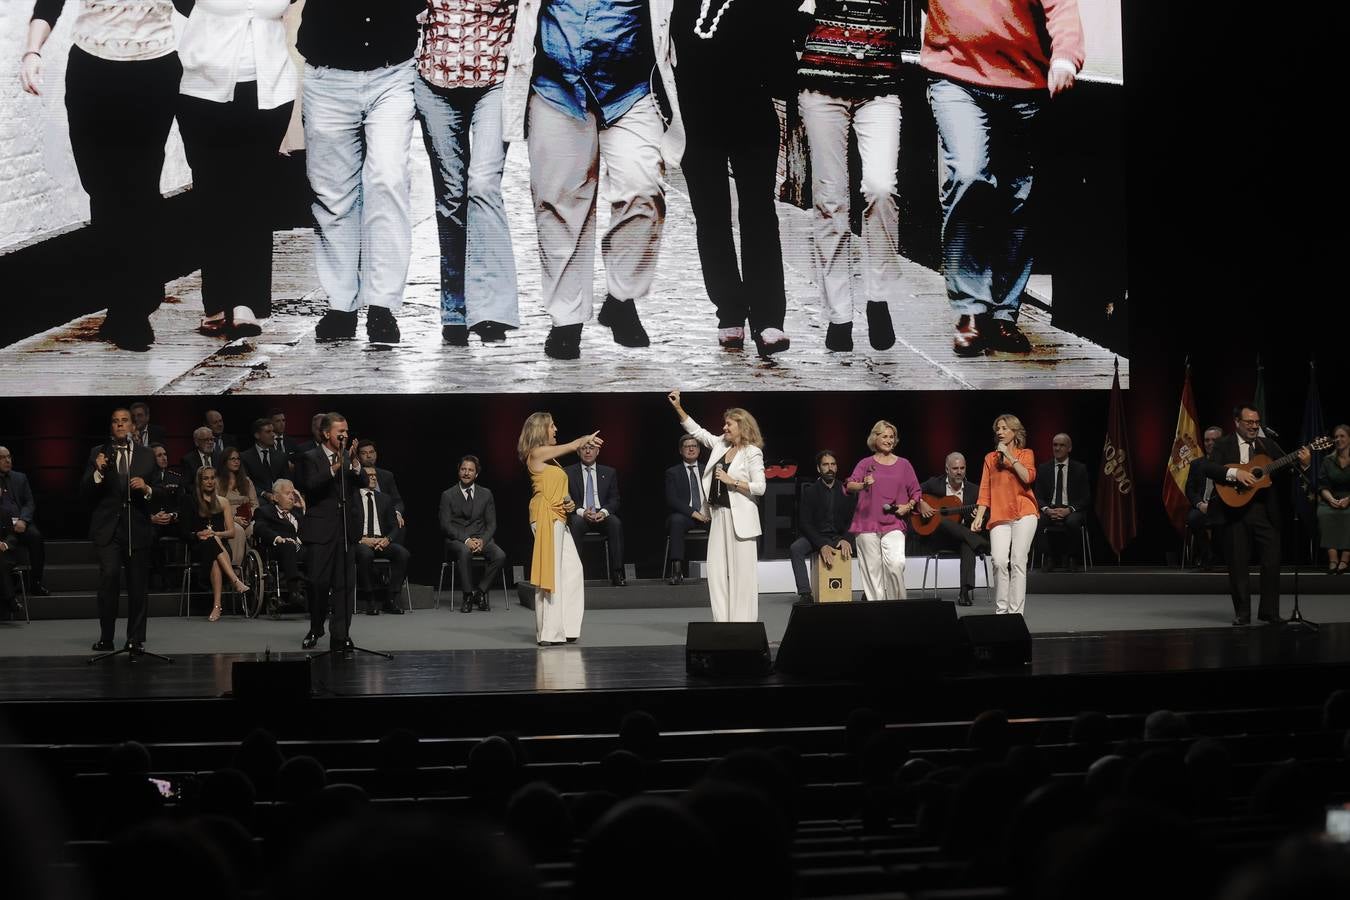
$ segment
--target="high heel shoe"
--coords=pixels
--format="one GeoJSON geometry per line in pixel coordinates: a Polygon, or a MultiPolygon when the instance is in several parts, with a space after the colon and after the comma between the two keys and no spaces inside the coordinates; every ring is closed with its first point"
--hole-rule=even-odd
{"type": "Polygon", "coordinates": [[[240,595],[246,595],[250,589],[249,585],[241,580],[235,581],[234,588],[235,592],[240,595]]]}
{"type": "Polygon", "coordinates": [[[215,604],[208,618],[208,622],[217,622],[220,618],[222,614],[222,609],[220,604],[215,604]]]}

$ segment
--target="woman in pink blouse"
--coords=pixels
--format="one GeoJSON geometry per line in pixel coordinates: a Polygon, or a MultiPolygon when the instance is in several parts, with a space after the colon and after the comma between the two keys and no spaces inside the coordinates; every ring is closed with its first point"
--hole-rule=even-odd
{"type": "Polygon", "coordinates": [[[874,453],[858,462],[846,482],[846,490],[859,496],[850,530],[854,535],[866,600],[904,599],[905,539],[908,515],[922,498],[919,483],[911,462],[893,453],[899,437],[896,427],[888,421],[880,420],[872,427],[866,446],[874,453]]]}

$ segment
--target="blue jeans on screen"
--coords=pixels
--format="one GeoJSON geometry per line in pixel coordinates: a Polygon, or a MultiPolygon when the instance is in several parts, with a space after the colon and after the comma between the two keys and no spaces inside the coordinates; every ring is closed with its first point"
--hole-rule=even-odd
{"type": "Polygon", "coordinates": [[[957,315],[992,314],[994,318],[1016,321],[1022,295],[1033,268],[1028,240],[1029,200],[1033,186],[1035,122],[1048,96],[1048,92],[986,88],[930,75],[928,97],[937,124],[942,182],[940,197],[943,213],[942,245],[944,273],[949,300],[957,315]]]}
{"type": "Polygon", "coordinates": [[[486,320],[518,328],[519,317],[515,260],[501,187],[507,147],[503,135],[500,84],[485,88],[438,88],[418,76],[414,89],[417,111],[431,163],[441,258],[441,323],[472,326],[486,320]]]}

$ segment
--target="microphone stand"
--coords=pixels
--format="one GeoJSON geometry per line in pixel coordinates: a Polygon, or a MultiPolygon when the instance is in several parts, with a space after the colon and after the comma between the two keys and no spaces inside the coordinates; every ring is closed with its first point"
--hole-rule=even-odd
{"type": "MultiPolygon", "coordinates": [[[[354,560],[354,548],[349,539],[349,506],[348,483],[350,460],[347,448],[349,442],[345,437],[342,442],[342,463],[339,467],[339,483],[338,506],[343,544],[343,566],[344,592],[349,602],[346,614],[349,647],[340,648],[343,652],[352,651],[381,657],[392,661],[393,655],[385,652],[362,647],[351,641],[350,630],[354,616],[356,597],[356,584],[354,560]]],[[[311,660],[321,658],[339,651],[335,648],[330,648],[306,657],[311,660]]]]}
{"type": "MultiPolygon", "coordinates": [[[[1284,630],[1301,634],[1316,633],[1320,630],[1320,625],[1302,617],[1300,606],[1300,592],[1299,588],[1300,566],[1298,559],[1299,554],[1296,552],[1294,559],[1294,602],[1291,614],[1284,624],[1284,630]]],[[[1299,510],[1299,502],[1294,502],[1293,507],[1296,540],[1300,549],[1304,534],[1302,517],[1299,510]]],[[[1296,473],[1305,495],[1310,486],[1302,469],[1296,467],[1296,473]]]]}

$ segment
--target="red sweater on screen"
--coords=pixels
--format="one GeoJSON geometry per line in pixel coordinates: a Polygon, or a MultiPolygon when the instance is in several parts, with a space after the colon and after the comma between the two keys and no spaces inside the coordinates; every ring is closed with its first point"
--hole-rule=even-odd
{"type": "Polygon", "coordinates": [[[1045,89],[1052,60],[1062,59],[1073,64],[1076,73],[1085,62],[1084,36],[1076,0],[930,0],[920,58],[922,67],[939,75],[981,86],[1011,89],[1045,89]]]}

